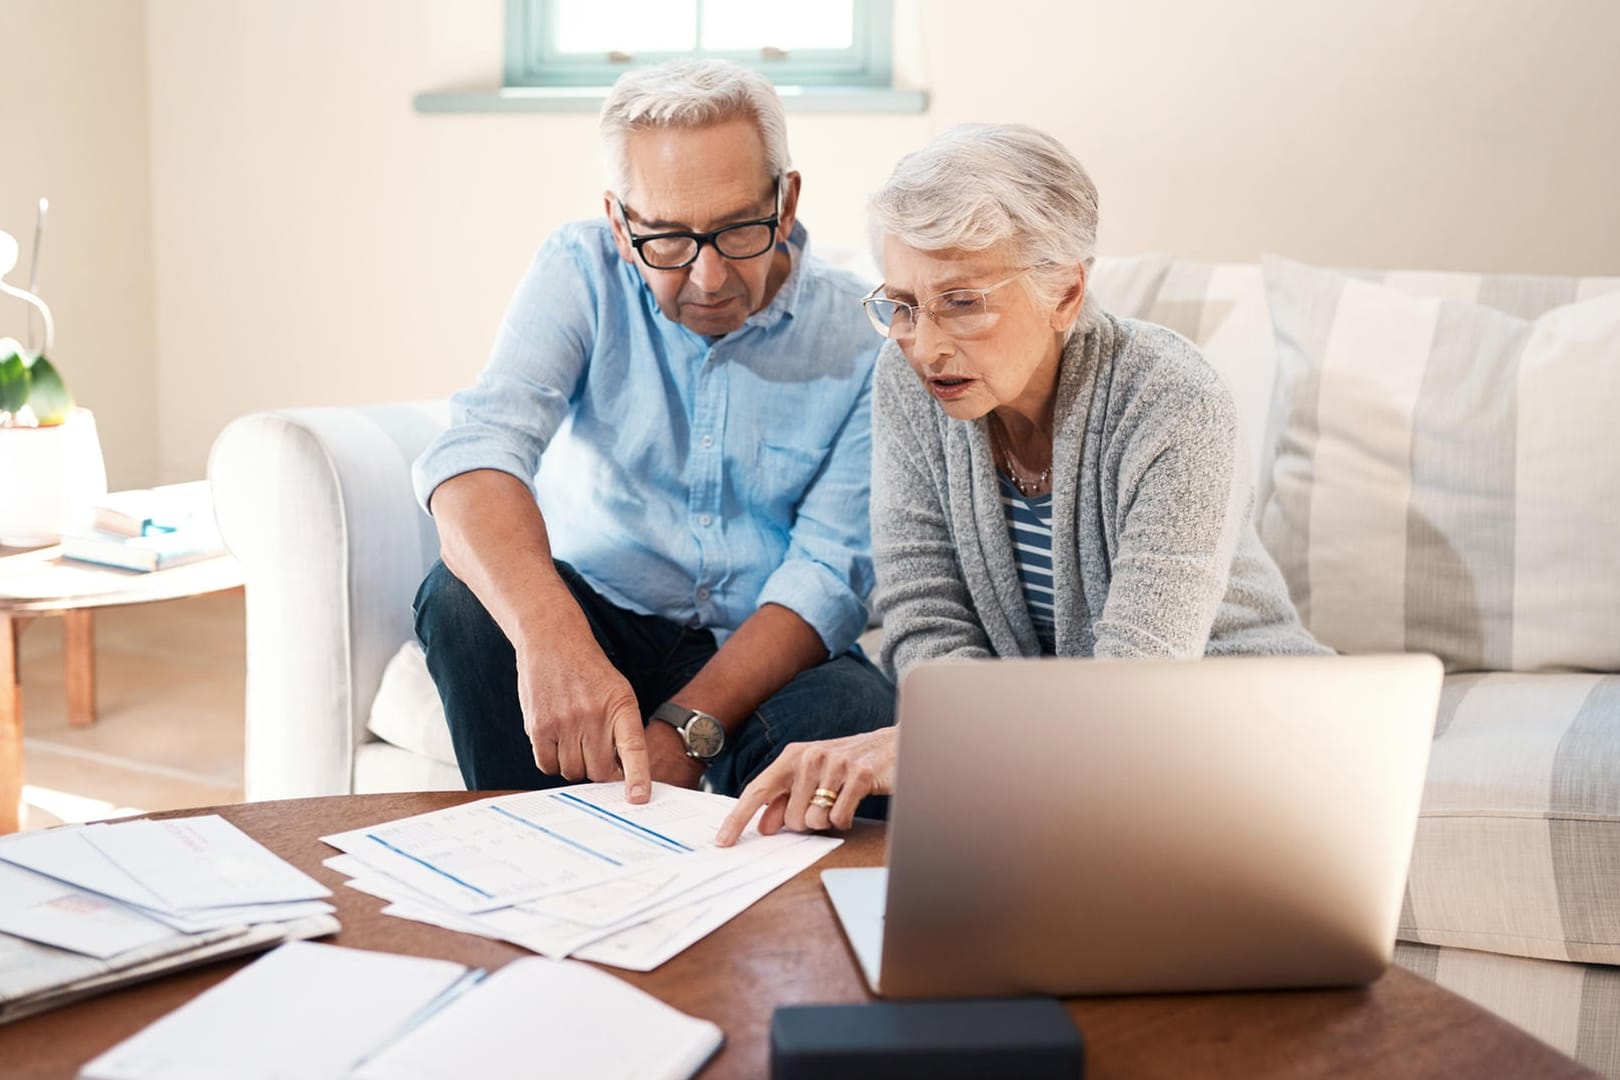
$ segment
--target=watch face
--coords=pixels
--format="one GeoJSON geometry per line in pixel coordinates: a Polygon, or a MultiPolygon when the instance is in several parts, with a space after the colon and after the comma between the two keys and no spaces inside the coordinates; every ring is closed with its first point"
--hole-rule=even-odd
{"type": "Polygon", "coordinates": [[[724,743],[724,730],[715,718],[704,714],[694,714],[686,726],[687,745],[690,754],[703,760],[711,759],[719,753],[724,743]]]}

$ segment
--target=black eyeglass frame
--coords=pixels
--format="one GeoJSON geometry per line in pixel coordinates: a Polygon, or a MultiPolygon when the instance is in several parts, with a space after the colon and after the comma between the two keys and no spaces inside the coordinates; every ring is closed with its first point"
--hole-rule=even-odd
{"type": "Polygon", "coordinates": [[[683,269],[696,261],[706,244],[712,246],[722,258],[737,261],[756,258],[773,250],[776,245],[783,205],[784,193],[783,177],[779,174],[774,181],[776,212],[765,218],[736,223],[705,233],[682,231],[665,232],[638,236],[631,226],[627,210],[620,198],[615,197],[630,244],[644,264],[653,269],[662,270],[683,269]],[[749,255],[730,255],[720,248],[716,239],[726,232],[768,225],[771,237],[762,249],[749,255]],[[643,247],[649,242],[676,238],[696,241],[696,245],[690,257],[675,265],[661,266],[649,259],[643,247]]]}

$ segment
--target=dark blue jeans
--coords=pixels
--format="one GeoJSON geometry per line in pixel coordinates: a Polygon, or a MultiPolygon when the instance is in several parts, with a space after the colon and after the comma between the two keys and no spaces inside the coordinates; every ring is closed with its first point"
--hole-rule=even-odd
{"type": "MultiPolygon", "coordinates": [[[[561,777],[545,775],[536,767],[519,706],[515,649],[475,595],[441,563],[436,563],[419,589],[414,605],[416,630],[444,707],[462,776],[469,789],[537,789],[567,783],[561,777]]],[[[895,694],[890,682],[857,648],[800,674],[763,704],[726,741],[726,746],[705,773],[709,783],[719,794],[736,795],[790,743],[846,736],[892,725],[895,694]]],[[[634,690],[645,723],[652,712],[684,686],[718,650],[712,633],[617,607],[595,592],[571,566],[559,561],[555,565],[583,612],[601,649],[634,690]]],[[[883,816],[887,799],[867,799],[859,809],[864,816],[883,816]]]]}

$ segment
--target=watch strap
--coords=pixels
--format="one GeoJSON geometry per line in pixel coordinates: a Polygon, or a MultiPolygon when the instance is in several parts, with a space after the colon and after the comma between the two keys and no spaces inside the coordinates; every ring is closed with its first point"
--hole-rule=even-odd
{"type": "Polygon", "coordinates": [[[669,724],[684,734],[684,728],[696,711],[680,705],[672,701],[668,701],[657,707],[650,717],[669,724]]]}

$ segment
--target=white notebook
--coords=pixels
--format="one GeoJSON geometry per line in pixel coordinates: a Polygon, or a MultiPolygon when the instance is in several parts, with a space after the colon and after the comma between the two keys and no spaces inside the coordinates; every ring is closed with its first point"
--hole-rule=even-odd
{"type": "Polygon", "coordinates": [[[681,1012],[609,974],[580,962],[531,957],[515,960],[435,1014],[353,1073],[360,1080],[425,1080],[456,1077],[504,1078],[565,1077],[587,1080],[688,1080],[724,1043],[719,1026],[681,1012]]]}
{"type": "Polygon", "coordinates": [[[685,1015],[615,977],[576,962],[526,958],[514,961],[490,978],[452,962],[301,942],[275,950],[83,1066],[80,1080],[192,1080],[228,1076],[242,1080],[421,1080],[465,1077],[532,1077],[540,1064],[548,1076],[687,1080],[724,1042],[717,1025],[685,1015]]]}

